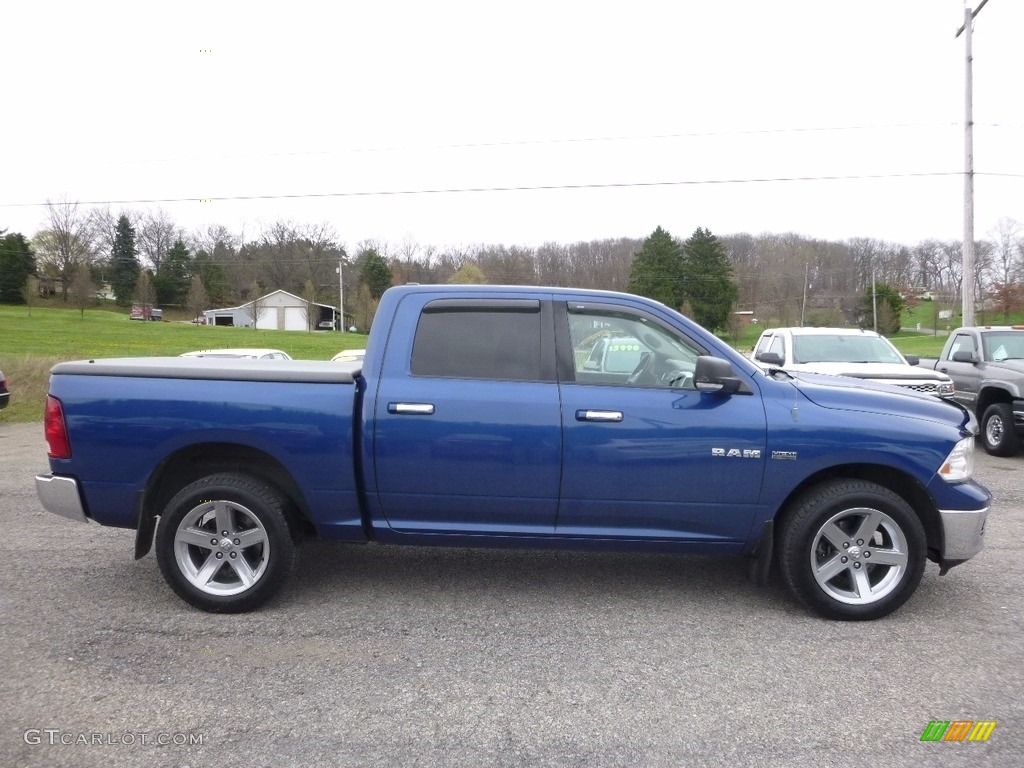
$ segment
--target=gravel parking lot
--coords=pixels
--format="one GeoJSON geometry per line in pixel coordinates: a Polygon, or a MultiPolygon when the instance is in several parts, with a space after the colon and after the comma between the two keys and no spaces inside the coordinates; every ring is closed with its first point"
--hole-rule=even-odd
{"type": "Polygon", "coordinates": [[[304,546],[297,571],[281,595],[265,609],[249,615],[213,616],[188,608],[164,585],[153,556],[132,560],[133,532],[76,524],[44,512],[35,498],[33,475],[46,466],[41,424],[0,425],[0,762],[2,766],[739,766],[1011,766],[1024,762],[1023,652],[1024,456],[1000,460],[978,453],[978,477],[996,493],[986,552],[942,578],[931,564],[915,597],[897,614],[873,623],[835,623],[812,617],[776,583],[764,591],[746,583],[744,562],[729,558],[393,548],[312,543],[304,546]],[[931,720],[993,720],[999,723],[986,743],[921,743],[920,736],[931,720]]]}

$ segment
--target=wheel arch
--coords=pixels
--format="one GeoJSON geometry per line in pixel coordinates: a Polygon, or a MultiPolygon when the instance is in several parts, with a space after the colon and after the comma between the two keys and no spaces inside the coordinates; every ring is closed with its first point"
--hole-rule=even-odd
{"type": "Polygon", "coordinates": [[[1002,402],[1012,404],[1014,397],[1012,393],[1003,387],[990,385],[986,385],[981,388],[979,393],[975,409],[976,416],[980,421],[988,407],[995,403],[1002,402]]]}
{"type": "Polygon", "coordinates": [[[775,518],[775,535],[777,544],[786,526],[786,519],[802,496],[812,489],[824,483],[835,480],[854,479],[873,482],[891,491],[906,500],[920,520],[926,535],[928,559],[938,563],[943,547],[943,529],[939,512],[930,495],[917,479],[906,473],[885,465],[873,464],[852,464],[828,468],[809,476],[788,495],[775,518]]]}
{"type": "Polygon", "coordinates": [[[200,478],[221,472],[236,472],[256,477],[282,493],[288,501],[288,512],[305,533],[312,531],[307,502],[301,488],[284,465],[272,456],[251,446],[229,443],[205,443],[185,447],[171,454],[160,463],[151,475],[138,505],[138,513],[135,558],[141,558],[152,548],[156,519],[165,506],[178,491],[200,478]]]}

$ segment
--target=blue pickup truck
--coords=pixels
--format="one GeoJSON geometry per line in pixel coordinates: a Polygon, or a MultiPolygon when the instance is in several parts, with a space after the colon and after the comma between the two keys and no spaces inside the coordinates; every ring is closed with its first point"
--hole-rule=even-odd
{"type": "Polygon", "coordinates": [[[629,550],[746,556],[753,581],[765,583],[773,563],[794,595],[818,615],[839,619],[875,619],[899,608],[914,592],[930,559],[944,572],[981,551],[991,494],[972,479],[975,420],[961,405],[907,391],[841,378],[760,369],[713,335],[662,304],[628,294],[551,288],[475,286],[403,286],[385,292],[361,363],[164,358],[109,359],[62,363],[52,369],[44,423],[51,471],[35,479],[44,508],[69,519],[136,529],[135,555],[141,559],[154,545],[160,569],[171,588],[189,604],[208,611],[233,612],[257,608],[285,582],[303,537],[390,544],[629,550]],[[626,346],[636,361],[624,371],[617,358],[594,350],[626,346]]]}

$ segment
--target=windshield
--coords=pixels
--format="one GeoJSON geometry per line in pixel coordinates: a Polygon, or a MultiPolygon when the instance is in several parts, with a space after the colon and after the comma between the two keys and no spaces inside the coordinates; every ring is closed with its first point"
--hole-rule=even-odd
{"type": "Polygon", "coordinates": [[[794,363],[829,362],[906,364],[896,349],[886,339],[876,336],[815,334],[803,336],[795,335],[793,339],[793,353],[794,363]]]}
{"type": "Polygon", "coordinates": [[[983,334],[983,341],[986,359],[998,362],[1013,359],[1024,359],[1024,332],[1018,331],[1004,331],[1000,332],[988,332],[983,334]]]}

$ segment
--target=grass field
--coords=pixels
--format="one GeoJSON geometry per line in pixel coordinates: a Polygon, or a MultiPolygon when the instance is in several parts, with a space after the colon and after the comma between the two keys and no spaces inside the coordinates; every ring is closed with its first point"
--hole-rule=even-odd
{"type": "MultiPolygon", "coordinates": [[[[0,369],[8,379],[12,394],[9,407],[0,412],[0,421],[21,422],[41,419],[50,367],[61,361],[107,357],[142,356],[175,356],[190,350],[224,347],[264,347],[282,349],[297,359],[328,360],[341,349],[366,347],[366,335],[332,332],[299,332],[258,330],[246,328],[200,326],[187,322],[142,322],[128,320],[127,310],[94,309],[85,311],[84,316],[76,309],[49,306],[28,308],[24,306],[0,305],[0,369]]],[[[903,331],[891,339],[903,353],[937,358],[945,340],[945,336],[926,332],[903,331]]],[[[751,350],[765,326],[747,326],[734,344],[744,355],[751,350]]],[[[904,328],[915,328],[919,318],[906,314],[903,319],[904,328]]],[[[1020,322],[1015,315],[1010,322],[1020,322]]]]}
{"type": "Polygon", "coordinates": [[[86,310],[83,317],[79,310],[60,307],[33,307],[0,305],[0,369],[8,379],[11,395],[9,407],[0,412],[0,422],[22,422],[42,419],[49,370],[56,362],[106,357],[145,356],[175,356],[190,350],[230,347],[263,347],[280,349],[297,359],[328,360],[340,350],[365,347],[367,336],[337,332],[294,332],[194,325],[188,322],[145,322],[128,320],[127,311],[86,310]]]}

